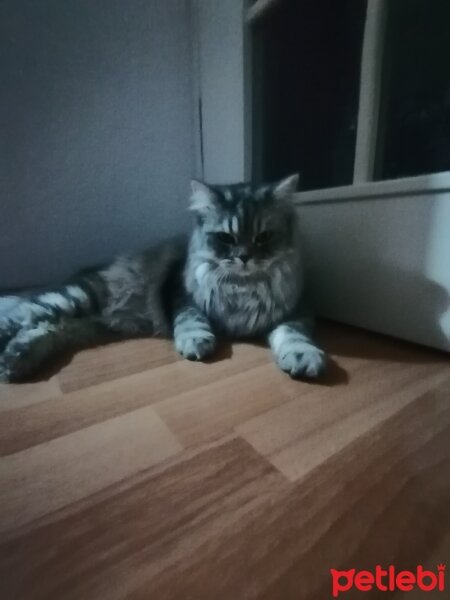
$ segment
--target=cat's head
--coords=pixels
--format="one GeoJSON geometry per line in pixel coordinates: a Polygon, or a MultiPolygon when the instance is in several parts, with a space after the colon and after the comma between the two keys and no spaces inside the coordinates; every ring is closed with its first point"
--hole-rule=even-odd
{"type": "Polygon", "coordinates": [[[208,261],[217,265],[223,271],[243,275],[263,270],[295,248],[296,240],[296,223],[295,210],[289,199],[298,186],[298,175],[293,175],[274,184],[257,187],[250,184],[220,185],[210,185],[197,181],[192,181],[191,188],[190,208],[196,216],[196,226],[194,234],[196,252],[200,251],[208,261]]]}

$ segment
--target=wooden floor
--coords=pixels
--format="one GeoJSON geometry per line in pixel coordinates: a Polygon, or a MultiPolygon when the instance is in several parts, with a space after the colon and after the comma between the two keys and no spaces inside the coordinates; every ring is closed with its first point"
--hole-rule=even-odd
{"type": "MultiPolygon", "coordinates": [[[[436,563],[450,563],[450,373],[449,356],[342,326],[322,324],[318,337],[334,357],[328,376],[318,385],[292,381],[276,369],[266,348],[241,344],[223,349],[215,362],[197,365],[179,359],[168,342],[153,340],[132,341],[80,353],[47,380],[23,386],[0,386],[0,597],[6,600],[129,599],[162,600],[324,600],[332,597],[330,569],[373,568],[378,564],[414,569],[419,563],[436,571],[436,563]]],[[[352,592],[340,598],[399,598],[401,593],[352,592]]],[[[439,593],[409,592],[406,598],[445,597],[439,593]]]]}

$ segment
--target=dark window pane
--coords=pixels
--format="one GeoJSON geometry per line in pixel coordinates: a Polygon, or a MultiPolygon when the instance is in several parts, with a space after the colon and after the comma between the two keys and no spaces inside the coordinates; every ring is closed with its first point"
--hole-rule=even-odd
{"type": "Polygon", "coordinates": [[[296,171],[301,171],[303,189],[325,188],[352,183],[354,163],[362,44],[367,3],[363,0],[284,0],[255,26],[254,141],[255,174],[267,180],[274,179],[296,171]]]}
{"type": "Polygon", "coordinates": [[[388,179],[450,170],[450,0],[390,0],[388,4],[388,14],[383,74],[382,94],[379,137],[376,166],[376,179],[388,179]]]}

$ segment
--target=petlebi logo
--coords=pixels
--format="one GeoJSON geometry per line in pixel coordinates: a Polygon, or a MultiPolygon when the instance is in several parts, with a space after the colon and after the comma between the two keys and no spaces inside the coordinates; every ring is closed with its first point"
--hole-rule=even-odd
{"type": "Polygon", "coordinates": [[[436,572],[424,569],[420,564],[415,571],[411,571],[405,570],[397,571],[395,567],[391,565],[384,569],[378,564],[374,571],[365,570],[357,571],[356,569],[344,570],[330,569],[332,580],[332,594],[334,599],[348,591],[354,589],[364,592],[371,591],[373,588],[383,592],[393,592],[398,590],[407,592],[415,589],[419,589],[425,592],[438,591],[442,592],[445,591],[445,573],[446,565],[441,563],[437,567],[436,572]]]}

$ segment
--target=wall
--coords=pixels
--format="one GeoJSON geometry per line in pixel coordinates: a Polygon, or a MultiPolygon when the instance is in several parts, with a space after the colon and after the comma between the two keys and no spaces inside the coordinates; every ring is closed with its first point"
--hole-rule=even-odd
{"type": "Polygon", "coordinates": [[[185,206],[189,179],[195,172],[190,2],[185,0],[2,0],[0,7],[0,289],[52,282],[66,277],[81,267],[110,259],[118,251],[137,248],[186,227],[185,206]]]}
{"type": "Polygon", "coordinates": [[[230,183],[249,179],[251,175],[251,167],[250,78],[246,76],[250,58],[250,50],[244,18],[245,0],[195,0],[197,13],[199,78],[203,117],[202,130],[203,137],[204,179],[212,183],[230,183]]]}
{"type": "Polygon", "coordinates": [[[317,314],[340,321],[445,350],[450,351],[450,192],[434,192],[429,190],[417,194],[382,197],[370,199],[357,198],[333,202],[316,202],[299,207],[308,263],[308,279],[317,314]]]}

